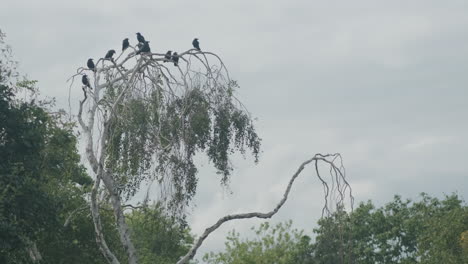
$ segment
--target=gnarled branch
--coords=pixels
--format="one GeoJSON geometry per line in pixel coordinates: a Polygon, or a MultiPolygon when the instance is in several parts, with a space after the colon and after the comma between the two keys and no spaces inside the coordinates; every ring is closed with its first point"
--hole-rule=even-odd
{"type": "MultiPolygon", "coordinates": [[[[263,219],[270,218],[277,213],[287,200],[289,194],[293,184],[296,179],[307,165],[314,161],[317,175],[327,189],[326,196],[327,197],[329,193],[327,184],[320,175],[317,164],[320,161],[329,164],[331,170],[337,173],[344,183],[343,185],[338,185],[337,189],[341,198],[338,202],[343,203],[346,190],[348,190],[351,203],[353,202],[353,197],[351,192],[351,188],[345,178],[344,168],[341,163],[341,155],[337,153],[335,154],[328,154],[324,155],[320,154],[316,154],[313,158],[307,160],[301,164],[290,180],[283,195],[283,197],[273,210],[265,213],[257,212],[234,214],[225,216],[221,218],[213,225],[205,229],[203,233],[196,241],[187,254],[180,259],[176,264],[185,264],[194,257],[198,249],[209,235],[225,223],[231,220],[253,218],[261,218],[263,219]],[[336,158],[340,160],[340,164],[338,167],[335,163],[336,158]]],[[[329,211],[327,203],[323,206],[329,211]]]]}

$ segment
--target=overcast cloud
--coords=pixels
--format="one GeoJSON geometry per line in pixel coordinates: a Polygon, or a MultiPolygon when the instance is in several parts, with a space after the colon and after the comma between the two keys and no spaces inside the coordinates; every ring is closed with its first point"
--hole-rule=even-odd
{"type": "MultiPolygon", "coordinates": [[[[68,85],[65,80],[90,57],[102,57],[110,48],[119,49],[123,38],[129,37],[134,44],[135,32],[141,32],[150,40],[154,51],[185,50],[189,48],[194,37],[199,37],[202,49],[220,54],[241,86],[237,94],[257,119],[257,128],[263,140],[263,153],[259,164],[255,166],[250,158],[237,160],[229,191],[220,188],[217,176],[208,164],[203,164],[195,207],[191,211],[190,223],[195,234],[201,234],[202,230],[227,213],[271,209],[281,197],[287,181],[300,163],[318,152],[327,153],[339,152],[343,155],[348,177],[357,202],[370,199],[379,204],[388,202],[395,193],[414,199],[422,191],[438,197],[455,192],[468,198],[468,102],[468,1],[421,1],[310,1],[137,1],[18,1],[3,0],[0,12],[0,28],[6,33],[22,72],[37,80],[43,95],[57,98],[58,106],[68,109],[68,85]]],[[[271,220],[275,222],[292,219],[297,227],[311,231],[321,213],[323,192],[311,169],[306,169],[293,188],[293,193],[283,209],[271,220]]],[[[242,233],[261,220],[245,220],[226,225],[209,238],[200,253],[222,249],[226,233],[234,227],[242,233]]],[[[72,98],[81,94],[78,89],[71,91],[72,98]]]]}

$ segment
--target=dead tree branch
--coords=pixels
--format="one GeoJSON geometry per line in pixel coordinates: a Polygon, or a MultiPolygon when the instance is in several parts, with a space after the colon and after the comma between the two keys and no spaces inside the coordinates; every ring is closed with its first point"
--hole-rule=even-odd
{"type": "MultiPolygon", "coordinates": [[[[320,154],[316,154],[313,158],[307,160],[301,164],[290,180],[283,195],[283,197],[273,210],[265,213],[257,212],[246,213],[227,215],[221,218],[213,225],[207,228],[203,233],[196,241],[187,254],[180,259],[176,264],[185,264],[194,257],[198,249],[209,235],[225,223],[229,221],[239,219],[256,218],[269,219],[279,211],[286,201],[291,190],[293,183],[307,165],[315,161],[317,177],[326,185],[326,183],[321,177],[316,163],[320,161],[327,163],[332,169],[337,171],[340,176],[346,183],[345,185],[339,187],[340,191],[345,190],[349,190],[349,196],[352,202],[353,198],[351,191],[351,188],[346,181],[343,167],[335,165],[334,161],[337,157],[341,160],[340,154],[328,154],[324,155],[320,154]]],[[[341,191],[340,195],[345,195],[345,193],[341,191]]],[[[329,207],[326,203],[324,207],[325,208],[329,207]]],[[[326,189],[328,194],[328,186],[326,189]]],[[[340,201],[344,201],[344,198],[340,201]]]]}

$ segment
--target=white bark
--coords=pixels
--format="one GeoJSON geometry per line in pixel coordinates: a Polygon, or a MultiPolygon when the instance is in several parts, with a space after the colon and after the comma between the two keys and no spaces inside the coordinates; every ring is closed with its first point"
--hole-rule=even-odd
{"type": "MultiPolygon", "coordinates": [[[[102,253],[110,263],[115,264],[120,263],[108,247],[103,234],[99,211],[98,199],[97,194],[102,180],[111,197],[111,202],[113,209],[121,242],[126,250],[128,257],[129,264],[138,264],[136,250],[130,238],[130,231],[128,226],[125,221],[125,217],[122,210],[121,201],[114,181],[110,172],[106,171],[105,166],[105,157],[106,153],[105,146],[108,134],[108,123],[105,121],[103,132],[100,138],[100,145],[98,153],[100,157],[98,161],[94,152],[94,142],[92,133],[94,128],[96,112],[98,108],[100,86],[95,85],[95,87],[88,116],[88,124],[86,125],[82,118],[82,110],[84,101],[80,102],[80,106],[78,115],[78,119],[87,140],[86,147],[86,155],[92,169],[96,176],[91,195],[91,210],[96,236],[96,240],[102,253]]],[[[136,66],[132,76],[133,77],[138,69],[136,66]]],[[[95,83],[98,83],[97,78],[95,83]]],[[[122,94],[118,97],[121,98],[122,94]]]]}
{"type": "Polygon", "coordinates": [[[37,247],[37,246],[36,242],[34,242],[28,241],[29,245],[27,249],[27,250],[29,254],[30,258],[32,261],[34,263],[42,261],[42,256],[39,251],[37,247]]]}
{"type": "Polygon", "coordinates": [[[99,89],[95,89],[93,96],[92,106],[89,112],[89,117],[87,126],[84,122],[82,118],[82,112],[83,108],[84,100],[80,102],[78,117],[78,120],[82,128],[84,134],[87,140],[86,147],[86,155],[92,169],[96,176],[94,184],[91,193],[90,206],[93,223],[95,228],[96,240],[100,250],[108,262],[114,264],[121,264],[118,260],[108,247],[103,234],[102,227],[99,210],[97,195],[100,186],[102,170],[99,169],[103,167],[100,166],[93,151],[93,142],[92,131],[94,127],[94,118],[97,108],[98,97],[99,89]]]}
{"type": "Polygon", "coordinates": [[[109,263],[116,264],[121,264],[116,257],[108,247],[103,234],[98,202],[97,195],[98,188],[100,183],[100,178],[98,175],[94,183],[91,195],[91,213],[95,229],[96,238],[96,242],[98,243],[100,250],[109,263]]]}

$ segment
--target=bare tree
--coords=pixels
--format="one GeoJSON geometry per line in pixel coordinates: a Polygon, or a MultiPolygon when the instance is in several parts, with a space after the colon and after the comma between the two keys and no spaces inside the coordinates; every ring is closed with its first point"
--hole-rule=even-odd
{"type": "MultiPolygon", "coordinates": [[[[139,52],[138,48],[131,47],[114,59],[97,59],[96,69],[79,68],[71,80],[87,72],[91,86],[83,86],[84,98],[79,103],[78,120],[86,141],[86,156],[95,178],[90,197],[90,204],[97,242],[101,251],[109,263],[121,263],[107,245],[100,218],[100,203],[109,199],[112,206],[119,235],[128,256],[129,263],[138,263],[138,259],[125,218],[123,202],[133,196],[140,188],[142,182],[158,182],[161,203],[175,215],[183,215],[185,208],[196,193],[197,171],[193,158],[196,153],[204,152],[219,173],[221,184],[227,185],[232,171],[230,154],[236,151],[245,154],[248,148],[257,163],[260,150],[260,140],[254,128],[251,115],[235,96],[237,83],[231,79],[223,61],[215,53],[190,49],[168,59],[163,53],[139,52]]],[[[322,161],[329,165],[333,184],[331,191],[339,191],[339,202],[343,202],[345,193],[350,190],[345,178],[340,155],[317,155],[303,164],[292,178],[281,201],[271,212],[228,215],[206,230],[189,251],[178,263],[187,263],[194,255],[207,236],[226,221],[253,217],[268,218],[274,215],[285,202],[295,179],[307,164],[315,161],[317,174],[327,190],[326,202],[330,188],[327,183],[320,175],[317,162],[322,161]],[[340,165],[335,164],[337,157],[340,165]]]]}

